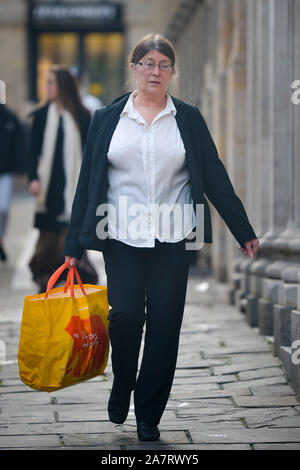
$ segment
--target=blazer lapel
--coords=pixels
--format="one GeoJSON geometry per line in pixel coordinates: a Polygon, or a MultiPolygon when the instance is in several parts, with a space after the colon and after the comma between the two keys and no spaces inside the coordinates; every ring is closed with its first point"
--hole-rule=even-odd
{"type": "Polygon", "coordinates": [[[101,128],[98,130],[96,139],[97,143],[101,142],[102,148],[104,143],[109,146],[112,136],[117,125],[122,111],[128,99],[129,93],[128,93],[119,100],[109,105],[105,111],[105,112],[101,118],[101,128]]]}
{"type": "Polygon", "coordinates": [[[120,100],[117,100],[107,107],[107,108],[101,117],[101,125],[97,132],[95,143],[95,155],[97,162],[98,171],[92,177],[100,178],[100,183],[98,185],[101,196],[101,200],[106,200],[108,185],[108,160],[107,155],[112,137],[120,118],[120,115],[127,101],[129,94],[122,96],[120,100]]]}
{"type": "Polygon", "coordinates": [[[204,204],[204,240],[211,243],[212,237],[211,215],[208,203],[204,193],[203,182],[203,173],[202,164],[201,145],[197,144],[197,140],[193,134],[191,128],[191,124],[188,117],[188,107],[177,99],[172,97],[172,99],[176,108],[177,112],[175,116],[177,123],[184,145],[186,153],[186,161],[188,170],[190,175],[191,187],[191,192],[195,213],[197,214],[196,204],[204,204]]]}
{"type": "Polygon", "coordinates": [[[202,182],[201,159],[201,149],[196,146],[195,139],[193,139],[191,128],[188,117],[187,112],[186,106],[180,103],[180,101],[173,97],[172,98],[177,111],[175,118],[182,138],[186,153],[186,161],[190,176],[192,189],[192,195],[195,202],[200,202],[199,199],[204,199],[200,197],[203,193],[202,182]]]}

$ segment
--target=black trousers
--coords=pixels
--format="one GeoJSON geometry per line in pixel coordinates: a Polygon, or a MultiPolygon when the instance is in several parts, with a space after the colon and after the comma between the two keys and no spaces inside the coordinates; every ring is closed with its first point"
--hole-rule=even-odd
{"type": "Polygon", "coordinates": [[[185,303],[189,264],[189,251],[185,250],[186,239],[175,243],[155,241],[155,248],[134,247],[114,239],[110,239],[103,253],[107,278],[108,302],[111,308],[109,315],[109,332],[111,344],[111,356],[114,379],[114,387],[127,398],[134,389],[134,401],[136,420],[145,421],[158,425],[166,406],[171,389],[176,366],[180,333],[185,303]],[[137,375],[140,349],[144,325],[146,324],[143,355],[138,376],[137,375]]]}

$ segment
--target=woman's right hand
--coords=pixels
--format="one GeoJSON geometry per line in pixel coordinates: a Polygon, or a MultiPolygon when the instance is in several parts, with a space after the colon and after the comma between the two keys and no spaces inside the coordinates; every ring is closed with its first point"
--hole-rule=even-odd
{"type": "Polygon", "coordinates": [[[78,259],[75,257],[73,257],[65,256],[65,262],[69,260],[70,260],[70,266],[76,266],[78,263],[78,259]]]}
{"type": "Polygon", "coordinates": [[[40,182],[37,178],[36,180],[32,180],[29,184],[29,189],[32,195],[34,196],[38,196],[40,194],[41,186],[40,182]]]}

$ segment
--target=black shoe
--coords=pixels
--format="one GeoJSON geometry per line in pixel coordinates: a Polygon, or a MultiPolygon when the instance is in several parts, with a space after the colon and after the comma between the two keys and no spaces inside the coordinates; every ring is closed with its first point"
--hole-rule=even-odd
{"type": "Polygon", "coordinates": [[[128,415],[129,405],[128,408],[116,408],[118,407],[113,408],[109,408],[108,411],[110,421],[116,424],[122,424],[124,423],[128,415]]]}
{"type": "Polygon", "coordinates": [[[158,440],[160,436],[159,428],[155,425],[147,422],[142,421],[138,421],[140,422],[137,422],[137,431],[138,437],[140,441],[151,441],[158,440]]]}
{"type": "Polygon", "coordinates": [[[111,393],[108,403],[108,412],[110,421],[116,424],[123,424],[126,419],[129,411],[130,403],[130,399],[131,393],[124,400],[124,396],[120,397],[117,395],[113,386],[111,393]]]}

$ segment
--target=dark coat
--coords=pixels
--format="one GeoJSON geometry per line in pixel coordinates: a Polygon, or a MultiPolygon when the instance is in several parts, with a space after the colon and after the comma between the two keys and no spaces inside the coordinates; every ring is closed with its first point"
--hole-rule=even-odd
{"type": "Polygon", "coordinates": [[[26,138],[25,127],[22,126],[15,113],[2,104],[0,104],[0,174],[9,173],[23,174],[26,170],[26,138]]]}
{"type": "MultiPolygon", "coordinates": [[[[212,243],[212,230],[210,209],[205,196],[209,199],[225,222],[233,235],[241,246],[246,242],[257,237],[249,221],[242,203],[235,192],[226,170],[219,156],[204,119],[198,108],[188,104],[172,96],[177,112],[175,116],[186,152],[186,160],[191,182],[191,192],[194,204],[204,204],[204,243],[212,243]]],[[[101,239],[97,237],[96,226],[104,216],[96,216],[97,207],[107,202],[108,178],[108,162],[107,155],[111,139],[130,93],[126,93],[95,113],[89,131],[83,157],[83,161],[74,200],[71,218],[65,244],[64,255],[80,258],[85,248],[100,251],[105,249],[108,239],[101,239]]]]}

